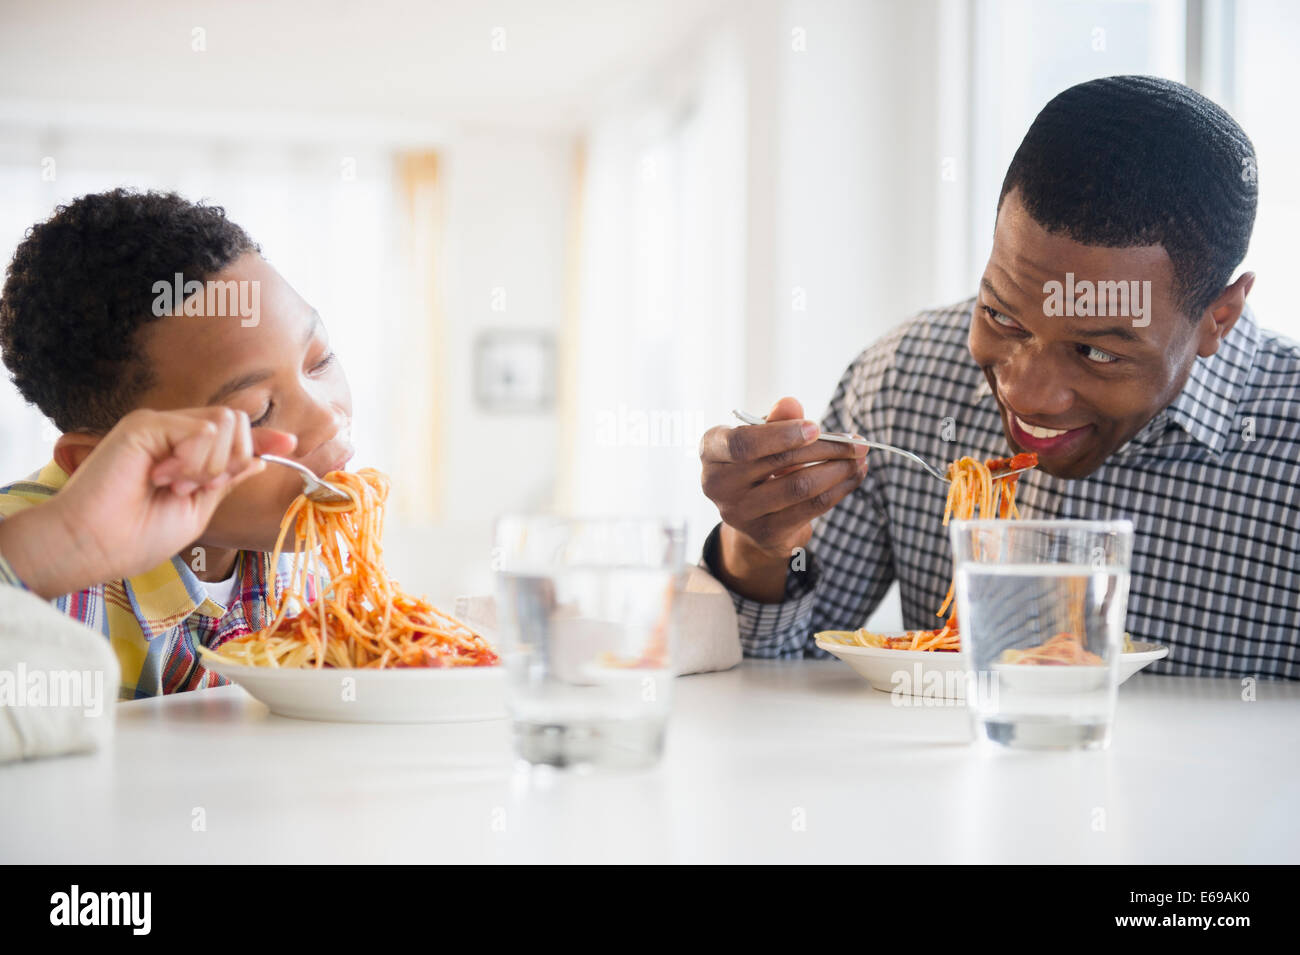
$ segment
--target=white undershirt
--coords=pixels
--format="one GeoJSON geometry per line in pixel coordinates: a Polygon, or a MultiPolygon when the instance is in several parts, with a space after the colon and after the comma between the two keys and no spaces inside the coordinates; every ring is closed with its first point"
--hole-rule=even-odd
{"type": "Polygon", "coordinates": [[[216,582],[200,581],[207,592],[209,598],[219,605],[228,608],[236,590],[237,582],[234,568],[226,580],[216,582]]]}

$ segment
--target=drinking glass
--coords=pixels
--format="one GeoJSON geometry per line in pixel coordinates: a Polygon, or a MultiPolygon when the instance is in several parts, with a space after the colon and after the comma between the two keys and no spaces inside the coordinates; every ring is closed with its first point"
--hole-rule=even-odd
{"type": "Polygon", "coordinates": [[[672,697],[672,662],[685,576],[683,524],[660,520],[627,518],[597,519],[524,516],[500,518],[496,527],[497,601],[501,643],[509,684],[508,706],[516,755],[529,763],[565,767],[637,768],[653,765],[661,757],[672,697]]]}
{"type": "Polygon", "coordinates": [[[961,646],[967,677],[967,701],[976,739],[1022,748],[1084,749],[1103,748],[1110,742],[1127,606],[1133,529],[1131,521],[958,520],[950,523],[961,646]]]}

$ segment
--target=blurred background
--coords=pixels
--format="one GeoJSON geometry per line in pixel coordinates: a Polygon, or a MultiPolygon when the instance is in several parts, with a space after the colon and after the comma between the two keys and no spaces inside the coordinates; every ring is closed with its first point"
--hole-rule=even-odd
{"type": "MultiPolygon", "coordinates": [[[[453,595],[491,590],[492,519],[503,512],[550,510],[677,515],[688,520],[691,559],[718,516],[699,488],[698,438],[737,406],[763,414],[780,395],[796,395],[814,419],[823,412],[841,372],[860,350],[915,311],[971,296],[987,257],[1004,168],[1036,112],[1057,92],[1085,78],[1143,72],[1184,81],[1226,107],[1257,146],[1261,207],[1246,267],[1259,273],[1251,298],[1261,323],[1300,339],[1300,316],[1283,298],[1281,279],[1296,257],[1300,131],[1295,122],[1300,5],[1282,0],[899,0],[382,0],[339,2],[0,0],[0,257],[6,265],[27,228],[73,197],[119,185],[172,189],[222,205],[325,320],[355,392],[355,466],[379,466],[395,479],[387,541],[390,568],[405,588],[449,605],[453,595]]],[[[0,381],[0,481],[24,477],[48,461],[56,431],[0,381]]],[[[893,597],[877,614],[877,626],[902,626],[893,597]]]]}

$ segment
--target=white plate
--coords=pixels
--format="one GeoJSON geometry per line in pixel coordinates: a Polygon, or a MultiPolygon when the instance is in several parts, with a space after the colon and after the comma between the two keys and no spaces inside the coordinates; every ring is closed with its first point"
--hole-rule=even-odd
{"type": "Polygon", "coordinates": [[[204,651],[203,665],[236,683],[278,715],[300,719],[337,722],[414,723],[460,722],[500,719],[505,717],[505,674],[503,666],[435,668],[367,669],[296,669],[242,666],[216,660],[204,651]]]}
{"type": "MultiPolygon", "coordinates": [[[[917,651],[843,645],[817,638],[816,645],[846,662],[875,689],[892,693],[896,691],[911,695],[960,700],[964,699],[965,681],[962,654],[953,652],[917,651]]],[[[1086,667],[1021,666],[996,664],[1000,680],[1014,679],[1017,683],[1031,684],[1041,693],[1079,690],[1100,668],[1086,667]]],[[[1117,683],[1122,683],[1145,666],[1168,655],[1168,647],[1152,643],[1134,641],[1134,652],[1120,654],[1117,683]]]]}

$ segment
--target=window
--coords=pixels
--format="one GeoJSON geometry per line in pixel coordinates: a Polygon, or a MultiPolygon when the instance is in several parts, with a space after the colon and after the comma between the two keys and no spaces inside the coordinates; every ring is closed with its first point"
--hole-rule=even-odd
{"type": "Polygon", "coordinates": [[[1295,91],[1300,82],[1294,43],[1300,31],[1300,7],[1284,0],[1252,0],[1232,5],[1233,19],[1228,22],[1234,39],[1235,64],[1230,77],[1234,102],[1229,108],[1251,138],[1256,150],[1259,179],[1259,205],[1252,240],[1243,267],[1257,272],[1257,280],[1249,299],[1261,324],[1300,342],[1300,314],[1291,300],[1287,276],[1293,274],[1298,251],[1295,225],[1300,219],[1300,185],[1294,171],[1300,167],[1300,127],[1296,123],[1295,91]]]}
{"type": "Polygon", "coordinates": [[[700,493],[698,444],[705,429],[729,421],[729,410],[742,394],[744,218],[744,110],[743,75],[737,49],[725,37],[701,55],[695,81],[681,98],[650,97],[627,105],[595,125],[588,140],[579,317],[572,343],[578,350],[573,405],[565,411],[573,433],[571,473],[561,493],[561,505],[583,513],[627,513],[686,518],[688,526],[687,553],[695,555],[717,519],[717,509],[700,493]]]}

